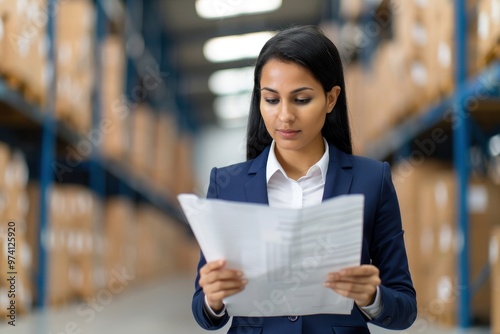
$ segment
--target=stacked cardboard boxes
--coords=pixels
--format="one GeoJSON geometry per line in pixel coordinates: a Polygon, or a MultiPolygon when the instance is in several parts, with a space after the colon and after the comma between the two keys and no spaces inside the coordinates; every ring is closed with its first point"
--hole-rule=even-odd
{"type": "Polygon", "coordinates": [[[123,269],[130,275],[136,275],[136,271],[138,252],[138,229],[135,212],[134,204],[127,198],[115,197],[107,200],[105,206],[104,230],[105,240],[105,249],[104,256],[106,276],[109,278],[114,269],[119,270],[123,269]]]}
{"type": "MultiPolygon", "coordinates": [[[[49,227],[44,241],[47,249],[48,263],[46,270],[49,274],[49,278],[47,295],[49,304],[54,305],[65,305],[75,298],[84,299],[91,297],[100,285],[97,275],[101,262],[96,260],[97,256],[102,256],[99,245],[99,231],[95,225],[101,211],[100,206],[94,195],[85,187],[74,185],[58,185],[51,188],[50,197],[49,227]]],[[[38,256],[37,249],[37,241],[40,233],[38,224],[39,214],[38,208],[39,198],[39,186],[32,183],[29,188],[31,205],[29,216],[29,239],[34,250],[35,260],[38,256]]],[[[34,261],[37,268],[39,263],[34,261]]]]}
{"type": "MultiPolygon", "coordinates": [[[[419,109],[429,103],[437,100],[440,96],[450,94],[454,87],[454,57],[455,51],[454,46],[455,30],[454,2],[450,0],[424,1],[407,1],[400,0],[391,2],[393,6],[395,29],[395,42],[408,57],[408,70],[411,80],[411,87],[414,92],[418,91],[411,100],[411,106],[419,109]]],[[[476,70],[475,61],[475,46],[476,40],[475,36],[476,24],[475,16],[471,15],[468,24],[467,40],[469,53],[467,57],[469,66],[469,74],[474,74],[476,70]]],[[[470,0],[467,7],[472,9],[477,0],[470,0]]]]}
{"type": "Polygon", "coordinates": [[[131,164],[133,171],[146,179],[150,179],[152,164],[154,156],[153,151],[155,134],[156,115],[152,109],[146,104],[143,103],[138,105],[135,109],[131,111],[131,119],[132,123],[130,157],[131,164]]]}
{"type": "Polygon", "coordinates": [[[125,56],[123,40],[118,36],[114,35],[106,38],[101,44],[102,50],[101,54],[102,66],[102,120],[100,128],[103,134],[102,151],[104,155],[118,161],[124,158],[130,141],[129,134],[129,130],[130,110],[124,93],[125,71],[125,56]]]}
{"type": "Polygon", "coordinates": [[[95,10],[92,0],[74,0],[59,3],[59,14],[57,18],[57,94],[56,113],[78,131],[87,131],[91,128],[92,112],[92,89],[94,81],[94,57],[93,48],[95,21],[95,10]]]}
{"type": "Polygon", "coordinates": [[[477,51],[478,53],[477,58],[478,66],[481,68],[485,66],[494,59],[500,59],[500,0],[479,0],[477,12],[478,12],[477,33],[478,44],[477,51]]]}
{"type": "Polygon", "coordinates": [[[194,176],[193,165],[193,139],[189,135],[185,134],[179,137],[177,144],[176,155],[175,154],[176,164],[176,170],[175,174],[176,178],[176,185],[175,192],[176,194],[183,193],[192,193],[195,188],[193,174],[194,176]]]}
{"type": "Polygon", "coordinates": [[[138,238],[137,242],[138,256],[137,271],[139,280],[148,280],[160,276],[164,277],[176,273],[179,268],[178,256],[180,247],[185,238],[184,231],[178,223],[172,221],[157,209],[149,205],[142,204],[137,207],[137,217],[138,238]]]}
{"type": "Polygon", "coordinates": [[[411,108],[418,108],[427,103],[437,98],[438,94],[437,87],[437,82],[434,76],[436,72],[435,49],[435,41],[436,33],[432,30],[434,22],[433,22],[435,14],[434,5],[435,1],[395,1],[393,9],[394,13],[395,30],[395,42],[403,51],[404,55],[407,59],[407,68],[405,72],[409,75],[410,81],[410,89],[419,94],[414,94],[408,102],[411,108]]]}
{"type": "Polygon", "coordinates": [[[366,88],[365,72],[361,65],[353,64],[347,68],[345,75],[346,93],[348,109],[349,114],[348,114],[353,144],[353,149],[356,154],[363,154],[363,151],[367,144],[369,136],[367,134],[369,128],[368,123],[364,121],[364,117],[371,111],[367,109],[364,103],[365,99],[359,97],[367,95],[363,94],[368,91],[366,88]]]}
{"type": "Polygon", "coordinates": [[[10,302],[9,296],[10,285],[7,280],[7,273],[12,271],[16,272],[15,279],[15,299],[17,312],[23,313],[31,309],[32,303],[32,259],[31,248],[27,241],[26,230],[26,224],[28,205],[27,190],[28,170],[26,162],[22,154],[12,150],[6,145],[0,142],[0,267],[0,290],[2,294],[0,298],[0,314],[3,320],[10,302]],[[9,254],[14,261],[12,270],[8,261],[9,254]]]}
{"type": "Polygon", "coordinates": [[[24,0],[20,1],[4,1],[0,10],[3,29],[0,39],[2,52],[0,66],[0,71],[14,86],[36,97],[37,102],[43,102],[45,99],[45,90],[48,80],[46,69],[46,63],[48,48],[48,42],[46,38],[46,28],[48,16],[46,9],[46,0],[24,0]]]}
{"type": "MultiPolygon", "coordinates": [[[[78,131],[89,131],[91,120],[91,97],[94,77],[93,72],[94,67],[93,60],[92,42],[94,37],[94,20],[95,10],[90,0],[76,0],[57,3],[57,48],[57,84],[56,113],[57,117],[66,121],[78,131]]],[[[48,60],[49,41],[47,33],[47,26],[49,15],[46,0],[21,0],[19,1],[4,1],[0,10],[1,20],[4,30],[0,37],[0,47],[2,51],[0,66],[0,70],[15,87],[22,90],[26,97],[43,106],[46,101],[51,72],[54,67],[48,60]]]]}
{"type": "MultiPolygon", "coordinates": [[[[457,304],[461,289],[457,279],[457,255],[461,245],[461,237],[456,230],[456,177],[451,168],[443,164],[426,162],[424,166],[416,168],[413,173],[409,173],[405,178],[399,178],[401,167],[396,167],[395,178],[401,208],[410,265],[414,279],[421,316],[445,326],[454,326],[456,322],[457,304]]],[[[489,180],[477,177],[471,180],[469,192],[470,231],[469,238],[470,242],[469,249],[471,269],[469,280],[474,281],[487,263],[488,246],[483,240],[488,240],[490,231],[500,213],[497,204],[500,197],[500,187],[491,184],[489,180]]],[[[491,283],[489,279],[473,296],[472,304],[474,319],[486,323],[489,319],[490,305],[491,283]]]]}
{"type": "Polygon", "coordinates": [[[153,158],[155,162],[152,166],[152,176],[155,181],[154,184],[158,187],[160,192],[165,190],[172,194],[176,190],[174,186],[177,179],[176,174],[176,164],[178,160],[176,153],[176,149],[179,135],[177,130],[175,114],[168,112],[163,112],[158,115],[156,126],[156,134],[154,142],[153,151],[154,156],[153,158]]]}
{"type": "MultiPolygon", "coordinates": [[[[348,101],[354,136],[354,140],[358,142],[357,152],[363,152],[365,144],[372,140],[378,138],[412,114],[428,110],[428,106],[439,101],[444,96],[448,96],[454,90],[455,32],[454,2],[450,0],[422,1],[411,0],[395,0],[389,2],[390,6],[381,13],[371,12],[375,21],[373,26],[361,24],[359,31],[365,39],[374,34],[381,34],[390,22],[392,16],[394,36],[391,40],[380,44],[374,54],[371,65],[362,67],[357,64],[350,64],[346,71],[348,101]]],[[[480,69],[477,64],[478,55],[476,51],[478,46],[476,15],[469,14],[467,37],[468,49],[467,59],[469,76],[476,74],[480,69]]],[[[468,11],[474,14],[476,0],[468,0],[468,11]]],[[[341,40],[339,36],[332,36],[333,40],[341,40]]],[[[493,18],[497,15],[489,13],[493,18]]],[[[486,22],[494,22],[492,18],[486,22]]]]}

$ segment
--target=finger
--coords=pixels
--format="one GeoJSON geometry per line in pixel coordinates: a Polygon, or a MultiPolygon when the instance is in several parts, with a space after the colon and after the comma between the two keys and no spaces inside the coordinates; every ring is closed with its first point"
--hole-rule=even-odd
{"type": "Polygon", "coordinates": [[[201,275],[199,282],[200,286],[201,286],[223,280],[234,280],[241,279],[243,275],[241,271],[225,269],[220,269],[211,272],[207,274],[201,275]]]}
{"type": "Polygon", "coordinates": [[[376,291],[376,285],[372,285],[360,284],[349,282],[327,282],[326,281],[325,286],[335,290],[339,290],[348,291],[354,293],[368,293],[370,294],[376,291]]]}
{"type": "Polygon", "coordinates": [[[225,264],[225,260],[221,259],[222,260],[213,261],[206,263],[200,270],[200,275],[203,274],[207,274],[214,270],[216,270],[222,268],[225,264]]]}
{"type": "Polygon", "coordinates": [[[248,280],[230,280],[226,281],[218,281],[214,283],[206,285],[203,289],[203,290],[206,295],[215,293],[223,291],[236,289],[240,289],[246,285],[247,281],[248,280]]]}
{"type": "Polygon", "coordinates": [[[347,268],[343,269],[338,272],[340,275],[347,276],[364,276],[379,275],[379,271],[378,268],[372,265],[362,265],[360,266],[347,268]]]}
{"type": "Polygon", "coordinates": [[[231,296],[242,291],[243,290],[245,286],[243,286],[238,288],[220,291],[209,294],[207,297],[210,300],[223,300],[223,299],[231,296]]]}
{"type": "Polygon", "coordinates": [[[342,275],[338,273],[333,273],[328,275],[327,282],[338,283],[342,282],[345,283],[368,284],[375,285],[377,286],[381,284],[381,281],[378,275],[366,276],[350,276],[342,275]]]}

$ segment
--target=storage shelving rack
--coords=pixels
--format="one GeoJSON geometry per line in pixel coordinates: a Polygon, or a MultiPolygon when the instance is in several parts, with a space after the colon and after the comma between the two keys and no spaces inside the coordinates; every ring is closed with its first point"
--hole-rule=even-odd
{"type": "MultiPolygon", "coordinates": [[[[457,316],[458,326],[463,329],[472,326],[471,311],[471,297],[474,292],[484,281],[489,271],[488,263],[474,283],[469,281],[469,236],[468,185],[470,173],[469,153],[473,137],[482,144],[483,151],[487,151],[486,138],[493,135],[500,133],[500,61],[493,62],[473,78],[467,78],[467,43],[468,17],[467,4],[465,0],[455,0],[455,35],[454,39],[455,71],[455,90],[450,96],[428,107],[414,116],[408,118],[376,140],[372,141],[366,149],[366,154],[372,158],[383,159],[401,153],[402,156],[408,155],[411,142],[420,135],[437,126],[451,115],[451,123],[453,143],[453,162],[457,177],[456,212],[457,237],[460,241],[459,245],[457,263],[457,283],[460,288],[457,305],[457,316]],[[492,133],[483,133],[481,124],[477,123],[467,107],[472,100],[475,104],[489,102],[496,107],[496,112],[489,112],[488,117],[493,116],[496,125],[492,133]]],[[[481,113],[480,107],[475,113],[481,113]]]]}
{"type": "MultiPolygon", "coordinates": [[[[46,305],[47,270],[48,256],[45,239],[50,224],[49,209],[49,196],[52,185],[57,182],[65,183],[67,179],[86,185],[100,198],[115,194],[125,195],[134,200],[145,201],[157,207],[178,222],[185,223],[184,217],[177,206],[173,194],[160,193],[150,188],[120,162],[112,161],[102,156],[94,142],[91,154],[75,168],[75,173],[67,178],[55,177],[55,171],[58,163],[62,163],[57,155],[57,145],[63,144],[75,147],[85,138],[64,123],[55,119],[56,84],[57,76],[55,63],[56,55],[56,27],[58,0],[48,0],[47,15],[47,32],[49,43],[48,61],[53,72],[50,76],[51,80],[46,93],[47,101],[44,109],[26,100],[20,92],[9,87],[4,80],[0,80],[0,102],[19,117],[31,123],[41,137],[40,145],[30,142],[28,148],[21,147],[27,143],[16,133],[9,139],[9,133],[2,135],[2,140],[6,140],[28,152],[27,156],[31,177],[37,176],[40,186],[38,249],[34,253],[38,258],[38,269],[33,280],[37,290],[36,307],[42,307],[46,305]]],[[[125,33],[136,33],[138,38],[144,38],[141,33],[144,26],[141,19],[145,15],[155,20],[156,27],[150,26],[148,33],[157,28],[156,36],[161,39],[150,45],[144,44],[149,63],[161,71],[172,73],[172,67],[167,67],[169,60],[164,48],[168,40],[160,19],[159,0],[150,1],[142,8],[145,1],[114,0],[114,4],[123,9],[124,21],[130,20],[131,29],[124,28],[125,33]],[[140,10],[136,10],[131,6],[141,6],[140,10]]],[[[106,10],[111,2],[107,0],[93,0],[96,10],[97,26],[95,40],[95,53],[96,75],[92,97],[92,128],[96,130],[101,120],[101,67],[100,44],[109,32],[109,26],[115,18],[106,10]]],[[[173,76],[159,88],[159,92],[145,102],[151,105],[153,110],[158,110],[160,106],[167,107],[179,117],[188,120],[179,123],[188,124],[181,130],[192,131],[196,128],[190,117],[189,105],[176,96],[175,76],[173,76]]],[[[139,59],[135,59],[127,53],[128,63],[127,70],[127,88],[140,83],[141,73],[137,70],[139,59]]]]}

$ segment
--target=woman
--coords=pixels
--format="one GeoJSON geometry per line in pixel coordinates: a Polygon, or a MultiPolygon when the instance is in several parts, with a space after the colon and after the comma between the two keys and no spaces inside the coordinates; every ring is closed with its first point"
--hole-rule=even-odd
{"type": "MultiPolygon", "coordinates": [[[[341,61],[337,50],[333,43],[314,27],[307,26],[288,29],[279,33],[265,44],[256,63],[247,137],[247,162],[211,171],[208,197],[244,202],[265,203],[275,207],[296,208],[320,204],[322,200],[344,194],[365,194],[365,206],[361,265],[330,273],[323,286],[355,301],[355,305],[350,315],[325,314],[283,317],[234,317],[229,333],[335,333],[352,334],[369,333],[367,322],[391,329],[407,329],[416,318],[416,299],[408,267],[398,203],[388,164],[352,155],[352,149],[347,111],[345,86],[341,61]]],[[[207,263],[201,254],[192,306],[195,318],[202,328],[211,330],[220,328],[228,322],[230,315],[225,310],[223,299],[244,290],[246,282],[243,273],[226,267],[223,260],[207,263]]]]}

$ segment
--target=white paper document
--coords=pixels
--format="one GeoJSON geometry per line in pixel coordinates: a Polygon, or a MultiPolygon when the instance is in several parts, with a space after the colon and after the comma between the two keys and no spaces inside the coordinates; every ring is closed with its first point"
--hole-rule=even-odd
{"type": "Polygon", "coordinates": [[[326,200],[321,205],[300,209],[273,208],[266,205],[200,198],[192,194],[180,194],[178,198],[207,262],[222,259],[226,260],[228,268],[241,270],[248,282],[243,291],[224,300],[229,315],[261,317],[318,314],[350,314],[353,307],[353,300],[339,295],[323,285],[329,273],[338,271],[344,268],[360,265],[362,242],[364,195],[345,195],[326,200]]]}

